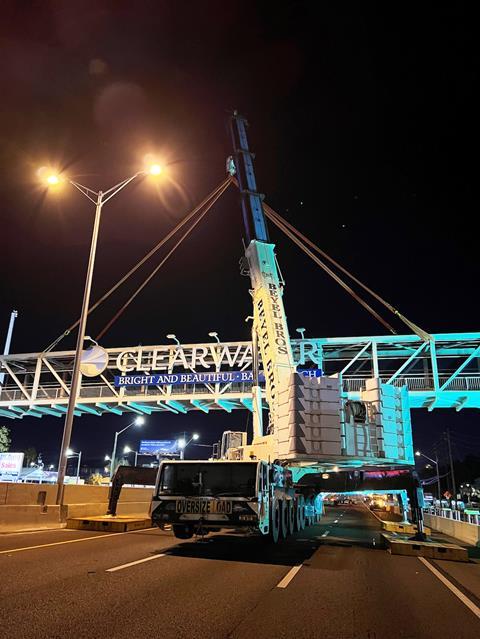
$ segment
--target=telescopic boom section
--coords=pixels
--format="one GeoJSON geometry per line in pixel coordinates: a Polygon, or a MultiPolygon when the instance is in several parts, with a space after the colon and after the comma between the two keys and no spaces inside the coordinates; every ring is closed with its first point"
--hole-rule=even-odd
{"type": "MultiPolygon", "coordinates": [[[[246,120],[235,111],[230,121],[239,188],[242,196],[242,208],[246,234],[248,244],[245,253],[248,262],[251,281],[254,312],[253,337],[260,350],[266,384],[266,393],[270,411],[270,433],[275,432],[276,428],[280,393],[287,390],[291,375],[295,368],[293,361],[290,339],[282,297],[283,287],[280,279],[274,252],[274,245],[269,242],[267,226],[262,203],[262,196],[257,190],[253,164],[253,156],[249,149],[246,131],[246,120]]],[[[257,437],[263,435],[261,423],[261,404],[258,387],[253,389],[254,397],[254,415],[258,421],[253,433],[257,437]]]]}

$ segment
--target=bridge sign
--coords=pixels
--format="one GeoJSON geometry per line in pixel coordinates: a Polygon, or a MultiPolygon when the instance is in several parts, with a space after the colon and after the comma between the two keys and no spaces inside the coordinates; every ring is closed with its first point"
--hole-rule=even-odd
{"type": "MultiPolygon", "coordinates": [[[[114,387],[147,386],[173,385],[186,384],[212,384],[219,383],[223,384],[236,382],[240,383],[244,382],[253,383],[253,373],[250,369],[245,371],[196,372],[195,371],[178,373],[148,375],[142,372],[138,372],[114,377],[114,387]]],[[[323,376],[323,371],[320,369],[299,369],[296,371],[306,377],[318,377],[323,376]]],[[[259,378],[260,383],[265,381],[264,374],[260,371],[259,378]]]]}

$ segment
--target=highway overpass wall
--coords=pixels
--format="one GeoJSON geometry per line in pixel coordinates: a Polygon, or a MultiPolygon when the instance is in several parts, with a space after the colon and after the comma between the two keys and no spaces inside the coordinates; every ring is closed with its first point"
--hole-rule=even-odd
{"type": "Polygon", "coordinates": [[[441,532],[471,545],[480,547],[480,526],[465,522],[429,514],[425,513],[424,516],[424,520],[426,525],[436,531],[441,532]]]}

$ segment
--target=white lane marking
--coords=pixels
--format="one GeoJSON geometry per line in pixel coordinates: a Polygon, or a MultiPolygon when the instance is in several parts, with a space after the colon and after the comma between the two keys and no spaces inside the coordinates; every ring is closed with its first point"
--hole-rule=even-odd
{"type": "Polygon", "coordinates": [[[458,598],[469,608],[474,615],[480,619],[480,608],[473,603],[470,599],[455,586],[440,572],[423,557],[417,557],[440,581],[458,598]]]}
{"type": "MultiPolygon", "coordinates": [[[[116,533],[102,534],[95,536],[64,541],[50,543],[33,546],[23,547],[0,551],[0,555],[14,553],[24,551],[55,546],[80,542],[94,540],[103,539],[114,536],[131,534],[140,531],[130,531],[126,532],[120,532],[116,533]]],[[[151,530],[152,528],[148,529],[143,530],[151,530]]]]}
{"type": "Polygon", "coordinates": [[[338,519],[334,521],[334,523],[338,523],[338,519]]]}
{"type": "Polygon", "coordinates": [[[57,532],[71,531],[76,532],[72,529],[60,528],[46,528],[48,529],[34,530],[19,531],[8,533],[0,533],[0,539],[13,536],[38,534],[42,533],[57,532]]]}
{"type": "Polygon", "coordinates": [[[165,556],[165,554],[160,554],[152,556],[146,558],[131,562],[111,568],[106,570],[106,572],[113,572],[121,570],[132,566],[146,562],[160,558],[165,556]]]}
{"type": "Polygon", "coordinates": [[[323,538],[328,536],[330,531],[328,530],[324,532],[321,536],[323,538]]]}
{"type": "Polygon", "coordinates": [[[283,579],[277,584],[277,588],[286,588],[291,581],[299,571],[301,569],[302,565],[303,564],[301,564],[291,568],[291,569],[283,579]]]}

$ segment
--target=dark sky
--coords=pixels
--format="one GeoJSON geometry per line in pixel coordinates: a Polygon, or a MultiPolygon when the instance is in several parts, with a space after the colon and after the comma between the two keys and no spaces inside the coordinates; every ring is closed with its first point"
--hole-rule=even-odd
{"type": "MultiPolygon", "coordinates": [[[[250,145],[256,153],[257,180],[269,203],[358,276],[430,333],[478,330],[478,242],[479,54],[475,19],[458,3],[431,6],[423,15],[417,4],[355,3],[351,9],[330,2],[190,2],[99,0],[2,2],[0,76],[1,206],[2,261],[0,331],[6,330],[11,308],[19,308],[12,352],[40,352],[79,315],[93,210],[78,192],[45,195],[34,180],[37,167],[52,164],[93,188],[107,188],[138,169],[146,152],[154,153],[169,163],[175,183],[156,190],[147,183],[136,184],[104,209],[93,293],[94,299],[151,248],[188,210],[223,179],[225,158],[231,151],[225,124],[227,112],[235,107],[250,118],[250,145]]],[[[248,338],[244,317],[251,312],[247,281],[238,275],[238,260],[242,252],[242,226],[238,197],[232,190],[103,339],[105,347],[167,342],[164,334],[174,332],[183,341],[202,341],[215,329],[225,341],[248,338]]],[[[274,230],[272,234],[287,283],[285,298],[290,329],[305,325],[309,336],[374,335],[386,330],[274,230]]],[[[413,412],[416,444],[428,451],[447,425],[457,433],[458,456],[478,446],[478,411],[413,412]]],[[[223,429],[245,425],[246,413],[222,414],[154,415],[142,432],[144,437],[166,437],[184,430],[200,430],[204,441],[214,441],[223,429]]],[[[30,418],[12,423],[14,448],[35,447],[56,463],[63,420],[30,418]]],[[[112,434],[129,418],[77,418],[71,444],[88,456],[103,454],[111,447],[112,434]]],[[[137,279],[91,318],[87,332],[96,335],[142,278],[137,279]]]]}

